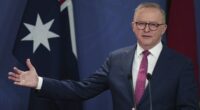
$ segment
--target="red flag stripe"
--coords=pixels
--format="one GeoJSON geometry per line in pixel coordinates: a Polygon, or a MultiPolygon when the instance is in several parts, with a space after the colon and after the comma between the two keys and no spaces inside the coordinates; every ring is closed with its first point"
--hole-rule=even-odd
{"type": "Polygon", "coordinates": [[[59,0],[60,4],[64,3],[66,1],[64,0],[59,0]]]}

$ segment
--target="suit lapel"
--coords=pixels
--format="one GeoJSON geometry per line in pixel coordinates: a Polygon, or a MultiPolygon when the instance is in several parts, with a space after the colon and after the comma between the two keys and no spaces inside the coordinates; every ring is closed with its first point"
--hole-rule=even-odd
{"type": "Polygon", "coordinates": [[[136,46],[136,44],[134,47],[126,51],[123,57],[122,56],[123,60],[122,58],[122,64],[123,68],[122,68],[124,72],[124,74],[127,79],[126,81],[125,79],[125,86],[128,86],[125,88],[128,88],[128,95],[130,98],[132,105],[132,106],[134,105],[133,94],[134,93],[132,81],[132,65],[135,52],[136,46]]]}
{"type": "MultiPolygon", "coordinates": [[[[163,79],[160,77],[163,77],[163,72],[164,74],[165,68],[168,66],[165,66],[169,63],[167,63],[170,56],[169,55],[168,48],[165,46],[163,46],[163,48],[159,57],[156,64],[154,69],[153,72],[151,79],[150,85],[148,84],[146,88],[143,96],[139,104],[139,106],[142,102],[143,104],[143,101],[148,101],[149,99],[149,86],[151,86],[151,90],[153,90],[155,86],[159,84],[160,83],[158,83],[160,79],[163,79]]],[[[154,97],[153,95],[152,97],[154,97]]]]}

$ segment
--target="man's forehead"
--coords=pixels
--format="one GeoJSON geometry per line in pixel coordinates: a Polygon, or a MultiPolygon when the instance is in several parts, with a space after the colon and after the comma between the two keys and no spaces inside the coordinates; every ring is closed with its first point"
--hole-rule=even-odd
{"type": "Polygon", "coordinates": [[[159,9],[155,8],[148,7],[150,8],[141,8],[135,12],[134,17],[135,21],[137,19],[147,19],[151,20],[155,19],[156,20],[161,19],[161,21],[163,16],[159,9]]]}

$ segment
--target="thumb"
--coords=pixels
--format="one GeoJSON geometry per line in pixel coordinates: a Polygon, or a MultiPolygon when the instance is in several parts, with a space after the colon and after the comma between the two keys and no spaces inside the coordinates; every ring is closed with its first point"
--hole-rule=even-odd
{"type": "Polygon", "coordinates": [[[31,59],[27,59],[26,62],[26,64],[30,71],[31,70],[35,70],[35,69],[30,60],[31,59]]]}

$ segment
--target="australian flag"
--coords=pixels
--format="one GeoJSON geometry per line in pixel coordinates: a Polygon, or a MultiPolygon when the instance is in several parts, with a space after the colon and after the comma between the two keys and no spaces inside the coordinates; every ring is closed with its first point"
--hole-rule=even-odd
{"type": "MultiPolygon", "coordinates": [[[[15,57],[21,64],[25,64],[25,59],[30,58],[33,64],[37,70],[39,76],[52,78],[60,80],[64,80],[69,79],[78,80],[77,54],[76,53],[76,44],[73,15],[73,6],[71,0],[28,0],[24,13],[21,24],[19,28],[13,51],[15,57]]],[[[67,101],[65,102],[46,98],[39,96],[33,91],[30,92],[29,110],[81,110],[81,106],[80,102],[67,101]]]]}

